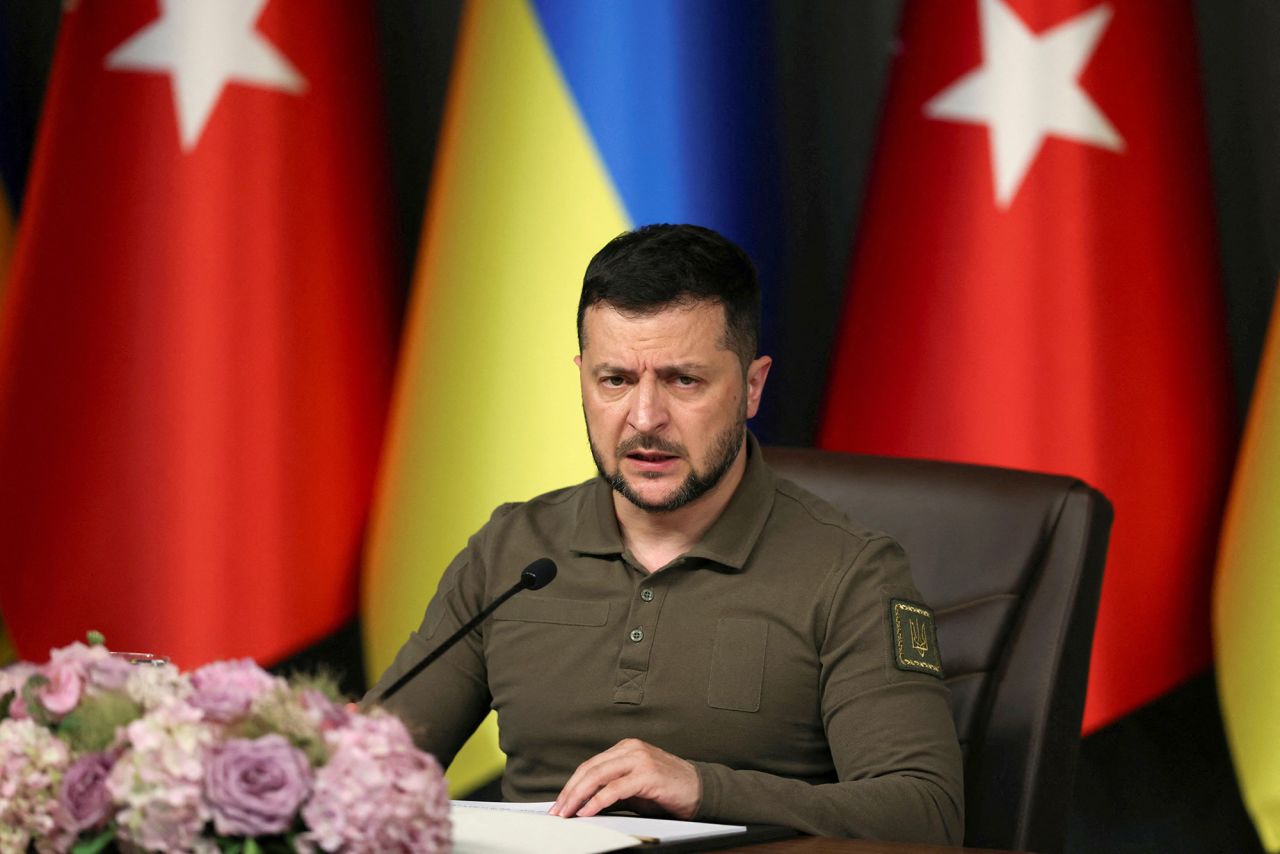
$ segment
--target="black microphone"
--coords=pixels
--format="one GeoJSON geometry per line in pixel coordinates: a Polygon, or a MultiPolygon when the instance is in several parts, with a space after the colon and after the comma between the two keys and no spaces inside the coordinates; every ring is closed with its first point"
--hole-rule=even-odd
{"type": "Polygon", "coordinates": [[[517,583],[499,596],[429,654],[384,690],[377,698],[375,702],[381,703],[387,700],[482,622],[502,604],[517,593],[525,589],[537,590],[547,586],[557,575],[557,565],[549,558],[543,557],[534,561],[523,570],[517,583]]]}

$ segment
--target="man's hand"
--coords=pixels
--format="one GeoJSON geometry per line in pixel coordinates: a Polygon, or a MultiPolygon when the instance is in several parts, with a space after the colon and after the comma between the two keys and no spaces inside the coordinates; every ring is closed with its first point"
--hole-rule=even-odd
{"type": "Polygon", "coordinates": [[[583,762],[566,783],[549,813],[561,817],[592,816],[615,804],[626,802],[625,806],[638,812],[659,812],[683,819],[693,817],[701,798],[701,784],[694,766],[690,763],[637,739],[625,739],[613,747],[583,762]]]}

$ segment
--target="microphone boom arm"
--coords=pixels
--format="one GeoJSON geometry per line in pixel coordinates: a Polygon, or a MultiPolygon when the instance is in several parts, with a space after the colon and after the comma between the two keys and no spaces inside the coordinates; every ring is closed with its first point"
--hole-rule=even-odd
{"type": "Polygon", "coordinates": [[[383,703],[396,693],[423,670],[446,652],[468,633],[474,629],[498,608],[502,604],[517,593],[525,589],[538,589],[549,584],[556,574],[556,566],[549,558],[541,558],[528,566],[521,574],[520,580],[514,585],[495,599],[438,646],[428,655],[403,674],[376,697],[375,703],[383,703]]]}

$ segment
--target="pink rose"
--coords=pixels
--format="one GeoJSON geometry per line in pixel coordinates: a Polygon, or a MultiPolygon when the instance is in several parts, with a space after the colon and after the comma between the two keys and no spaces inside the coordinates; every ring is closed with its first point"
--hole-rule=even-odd
{"type": "Polygon", "coordinates": [[[58,717],[64,716],[73,710],[79,702],[84,686],[84,680],[79,668],[72,663],[53,662],[43,668],[41,673],[49,679],[48,684],[41,686],[37,692],[40,702],[49,713],[58,717]]]}
{"type": "Polygon", "coordinates": [[[133,668],[126,660],[113,656],[104,646],[91,646],[78,642],[51,651],[50,665],[62,664],[74,666],[84,679],[87,685],[102,690],[122,690],[133,668]]]}

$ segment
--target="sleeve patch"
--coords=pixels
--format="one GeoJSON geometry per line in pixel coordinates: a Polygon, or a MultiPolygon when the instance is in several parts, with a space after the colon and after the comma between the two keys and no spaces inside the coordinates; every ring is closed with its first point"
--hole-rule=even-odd
{"type": "Polygon", "coordinates": [[[920,604],[899,599],[890,599],[890,615],[894,648],[893,652],[895,665],[899,670],[924,672],[942,679],[943,674],[932,610],[920,604]]]}

